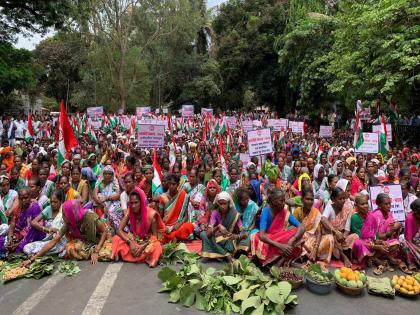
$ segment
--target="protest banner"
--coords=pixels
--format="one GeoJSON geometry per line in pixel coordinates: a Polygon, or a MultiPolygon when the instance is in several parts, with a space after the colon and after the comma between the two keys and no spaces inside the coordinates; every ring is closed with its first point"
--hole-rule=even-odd
{"type": "Polygon", "coordinates": [[[224,117],[226,125],[232,130],[236,129],[237,124],[237,120],[236,117],[231,116],[227,116],[225,117],[224,117]]]}
{"type": "Polygon", "coordinates": [[[204,116],[213,116],[213,109],[211,108],[201,108],[201,114],[204,116]]]}
{"type": "Polygon", "coordinates": [[[101,129],[102,125],[102,121],[98,118],[96,117],[92,119],[91,119],[90,123],[91,125],[94,130],[98,130],[101,129]]]}
{"type": "MultiPolygon", "coordinates": [[[[390,124],[386,124],[387,134],[387,140],[388,142],[392,142],[392,125],[390,124]]],[[[372,132],[380,134],[381,130],[381,125],[372,125],[372,132]]]]}
{"type": "Polygon", "coordinates": [[[332,126],[330,126],[320,125],[320,127],[319,136],[323,138],[332,138],[333,132],[332,126]]]}
{"type": "Polygon", "coordinates": [[[243,120],[241,124],[242,126],[243,131],[247,132],[252,130],[254,129],[253,126],[253,122],[250,120],[243,120]]]}
{"type": "Polygon", "coordinates": [[[139,128],[138,137],[138,141],[137,146],[141,148],[152,148],[156,147],[161,149],[164,145],[165,125],[149,124],[140,123],[138,126],[139,128]]]}
{"type": "Polygon", "coordinates": [[[370,153],[374,154],[378,153],[379,145],[379,135],[376,133],[363,133],[363,142],[359,147],[355,148],[355,152],[358,153],[370,153]]]}
{"type": "Polygon", "coordinates": [[[97,106],[99,107],[91,107],[87,108],[87,116],[91,118],[98,118],[102,117],[104,111],[102,106],[97,106]]]}
{"type": "Polygon", "coordinates": [[[402,222],[406,221],[405,220],[405,214],[401,186],[397,184],[388,184],[381,186],[369,186],[370,201],[371,211],[377,209],[376,200],[379,193],[384,193],[388,195],[391,199],[391,212],[395,220],[402,222]]]}
{"type": "Polygon", "coordinates": [[[271,153],[273,152],[272,145],[271,130],[268,128],[265,129],[255,130],[247,132],[248,140],[249,155],[251,156],[257,156],[266,154],[271,153]]]}
{"type": "Polygon", "coordinates": [[[150,106],[147,106],[143,107],[136,107],[136,115],[139,116],[145,115],[151,113],[151,108],[150,106]]]}
{"type": "Polygon", "coordinates": [[[123,127],[128,130],[130,129],[131,125],[131,118],[125,115],[124,115],[120,117],[120,122],[123,127]]]}
{"type": "Polygon", "coordinates": [[[370,108],[366,108],[360,111],[360,120],[371,120],[371,108],[369,107],[370,108]]]}
{"type": "Polygon", "coordinates": [[[182,109],[181,112],[183,117],[193,117],[194,115],[194,105],[182,105],[182,109]]]}
{"type": "Polygon", "coordinates": [[[284,118],[280,118],[280,126],[281,130],[279,131],[287,131],[289,122],[289,120],[284,118]]]}
{"type": "Polygon", "coordinates": [[[297,133],[304,134],[304,122],[296,121],[289,121],[289,127],[293,133],[297,133]]]}
{"type": "Polygon", "coordinates": [[[254,120],[252,121],[253,127],[257,128],[262,127],[262,121],[258,120],[254,120]]]}
{"type": "Polygon", "coordinates": [[[272,128],[275,131],[281,131],[282,126],[281,121],[280,119],[268,119],[267,124],[267,126],[272,128]]]}

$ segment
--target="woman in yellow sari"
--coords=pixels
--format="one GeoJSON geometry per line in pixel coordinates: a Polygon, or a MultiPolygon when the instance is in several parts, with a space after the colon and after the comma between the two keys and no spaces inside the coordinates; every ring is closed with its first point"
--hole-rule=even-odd
{"type": "Polygon", "coordinates": [[[71,186],[69,182],[69,178],[66,176],[62,175],[59,179],[58,183],[60,188],[61,189],[62,189],[65,194],[65,201],[72,200],[79,200],[80,202],[80,198],[81,198],[78,192],[72,187],[71,186]]]}
{"type": "Polygon", "coordinates": [[[81,179],[81,170],[79,166],[73,166],[71,173],[71,186],[81,197],[81,201],[82,205],[85,205],[89,200],[89,185],[87,181],[88,180],[81,179]]]}
{"type": "Polygon", "coordinates": [[[302,256],[306,256],[309,260],[325,266],[330,262],[334,246],[334,237],[330,234],[323,234],[322,231],[321,219],[322,217],[321,213],[317,208],[313,207],[314,201],[314,193],[309,189],[304,189],[302,193],[302,207],[295,208],[293,215],[298,221],[304,225],[306,231],[303,237],[303,249],[302,256]]]}

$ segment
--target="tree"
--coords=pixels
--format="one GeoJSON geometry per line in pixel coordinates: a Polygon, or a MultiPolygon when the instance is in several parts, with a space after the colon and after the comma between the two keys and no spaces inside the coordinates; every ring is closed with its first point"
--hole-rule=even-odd
{"type": "Polygon", "coordinates": [[[417,92],[420,81],[419,67],[420,61],[420,44],[419,40],[420,28],[420,8],[416,0],[391,0],[359,1],[343,1],[337,16],[337,28],[334,33],[334,42],[329,57],[331,61],[328,70],[335,78],[329,85],[329,90],[334,93],[340,93],[345,97],[347,105],[353,107],[356,99],[373,100],[396,100],[407,109],[418,109],[420,104],[420,96],[417,92]]]}
{"type": "Polygon", "coordinates": [[[44,0],[28,1],[7,0],[1,1],[0,18],[0,41],[13,41],[17,33],[32,32],[45,32],[47,28],[54,27],[58,28],[62,27],[66,19],[72,8],[72,1],[68,0],[44,0]]]}

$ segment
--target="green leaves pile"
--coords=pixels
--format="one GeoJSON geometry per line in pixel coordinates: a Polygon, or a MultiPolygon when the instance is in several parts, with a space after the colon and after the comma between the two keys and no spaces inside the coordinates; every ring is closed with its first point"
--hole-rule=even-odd
{"type": "Polygon", "coordinates": [[[332,281],[333,281],[334,277],[330,272],[323,272],[321,268],[318,264],[313,264],[309,266],[309,267],[306,274],[308,278],[309,278],[316,282],[321,283],[328,283],[332,281]]]}
{"type": "Polygon", "coordinates": [[[270,314],[283,314],[286,307],[297,305],[297,295],[291,295],[291,285],[287,282],[278,280],[266,275],[249,260],[246,256],[242,255],[238,260],[228,265],[225,270],[217,270],[211,267],[204,271],[201,265],[196,262],[184,265],[179,272],[166,267],[159,272],[158,277],[163,281],[163,287],[160,292],[170,292],[169,303],[180,303],[187,307],[195,306],[199,310],[216,313],[223,313],[227,314],[234,313],[259,315],[270,314]]]}
{"type": "Polygon", "coordinates": [[[198,254],[189,251],[184,243],[171,242],[164,245],[162,255],[160,259],[160,264],[165,266],[169,265],[173,265],[178,263],[181,264],[191,264],[196,262],[200,258],[198,254]]]}
{"type": "Polygon", "coordinates": [[[81,270],[78,265],[76,261],[64,261],[59,265],[58,269],[60,273],[64,273],[65,276],[70,277],[80,272],[81,270]]]}
{"type": "Polygon", "coordinates": [[[16,268],[19,268],[24,260],[22,257],[18,257],[10,259],[6,262],[4,262],[0,268],[0,281],[3,283],[20,278],[32,278],[39,279],[45,276],[53,273],[54,269],[54,265],[59,259],[55,257],[49,256],[45,256],[35,260],[31,265],[26,273],[16,278],[8,280],[4,279],[4,275],[6,272],[16,268]]]}

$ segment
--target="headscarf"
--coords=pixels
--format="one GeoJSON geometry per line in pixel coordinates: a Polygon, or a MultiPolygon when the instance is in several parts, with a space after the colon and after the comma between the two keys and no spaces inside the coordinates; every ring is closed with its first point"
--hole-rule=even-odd
{"type": "MultiPolygon", "coordinates": [[[[298,189],[301,193],[302,189],[302,183],[303,179],[308,179],[309,181],[311,180],[310,176],[306,173],[301,174],[298,180],[298,189]]],[[[315,174],[315,169],[314,172],[315,174]]]]}
{"type": "Polygon", "coordinates": [[[68,225],[72,234],[75,238],[82,239],[86,238],[81,234],[79,227],[82,221],[84,216],[88,211],[88,210],[83,208],[78,200],[69,200],[64,202],[62,206],[63,214],[66,218],[68,222],[68,225]]]}
{"type": "Polygon", "coordinates": [[[3,180],[7,180],[10,181],[9,177],[5,175],[1,175],[0,178],[0,185],[5,181],[3,180]]]}
{"type": "Polygon", "coordinates": [[[356,158],[354,157],[349,157],[346,159],[346,162],[349,166],[352,162],[356,162],[356,158]]]}
{"type": "Polygon", "coordinates": [[[338,187],[344,191],[344,193],[347,189],[347,185],[348,187],[349,181],[346,179],[343,178],[341,179],[337,182],[336,187],[338,187]]]}
{"type": "Polygon", "coordinates": [[[104,173],[107,172],[112,173],[113,177],[112,182],[116,185],[118,186],[119,185],[118,181],[115,176],[115,171],[111,165],[106,165],[108,166],[105,166],[101,172],[101,173],[98,178],[97,182],[99,183],[103,182],[104,178],[104,173]]]}
{"type": "Polygon", "coordinates": [[[218,202],[221,200],[228,201],[229,203],[229,208],[234,208],[234,203],[232,198],[230,194],[226,192],[221,192],[216,195],[214,202],[215,205],[218,205],[218,202]]]}
{"type": "Polygon", "coordinates": [[[142,169],[142,172],[144,173],[147,171],[145,170],[150,170],[154,171],[154,169],[152,165],[148,164],[149,165],[145,165],[142,169]]]}
{"type": "Polygon", "coordinates": [[[137,195],[140,200],[140,212],[139,214],[135,214],[129,202],[128,205],[130,225],[130,230],[133,235],[138,236],[141,240],[145,237],[148,231],[147,204],[147,198],[143,190],[137,187],[135,187],[133,191],[129,195],[137,195]],[[136,227],[136,217],[140,214],[140,226],[136,227]]]}
{"type": "MultiPolygon", "coordinates": [[[[316,164],[314,168],[313,174],[314,180],[317,180],[318,178],[319,172],[321,168],[323,168],[325,167],[321,164],[316,164]]],[[[300,180],[300,177],[299,178],[300,180]]],[[[300,188],[299,189],[300,191],[300,188]]]]}
{"type": "Polygon", "coordinates": [[[340,163],[344,163],[340,160],[336,160],[334,163],[333,167],[333,171],[334,175],[340,176],[342,174],[338,174],[338,164],[340,163]]]}
{"type": "Polygon", "coordinates": [[[81,174],[84,178],[85,176],[89,182],[95,181],[97,180],[97,176],[95,175],[90,167],[85,167],[81,169],[81,174]]]}
{"type": "Polygon", "coordinates": [[[218,195],[219,192],[220,194],[221,189],[220,184],[219,186],[215,179],[211,179],[208,183],[204,192],[205,199],[207,198],[208,190],[213,187],[215,187],[218,195]]]}

